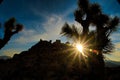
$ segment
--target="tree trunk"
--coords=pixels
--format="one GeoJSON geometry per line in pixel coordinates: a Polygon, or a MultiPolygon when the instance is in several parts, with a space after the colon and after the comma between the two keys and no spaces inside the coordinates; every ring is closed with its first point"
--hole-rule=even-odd
{"type": "Polygon", "coordinates": [[[103,56],[102,54],[98,54],[98,55],[94,53],[91,53],[89,59],[90,73],[89,71],[90,79],[91,80],[104,80],[104,68],[105,66],[103,56]]]}

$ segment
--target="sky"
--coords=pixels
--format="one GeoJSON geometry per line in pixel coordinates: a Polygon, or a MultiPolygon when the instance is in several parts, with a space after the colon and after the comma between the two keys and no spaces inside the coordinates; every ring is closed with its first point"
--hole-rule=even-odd
{"type": "MultiPolygon", "coordinates": [[[[12,56],[17,53],[19,53],[22,51],[27,50],[34,45],[41,39],[46,40],[50,40],[54,41],[57,39],[61,39],[64,43],[66,40],[67,39],[63,37],[60,35],[61,27],[65,24],[63,23],[67,22],[70,24],[76,24],[73,13],[77,7],[77,0],[3,0],[5,1],[1,4],[0,5],[0,21],[2,25],[2,26],[0,29],[0,38],[3,38],[3,26],[5,21],[12,17],[15,17],[18,23],[22,23],[24,26],[24,27],[23,31],[22,31],[17,34],[13,35],[11,39],[5,47],[0,50],[0,54],[1,56],[3,55],[12,56]]],[[[93,3],[95,2],[99,3],[101,5],[102,11],[110,16],[116,16],[120,17],[120,4],[116,1],[118,0],[91,0],[89,1],[93,3]]],[[[105,58],[116,61],[120,61],[120,37],[120,29],[119,27],[118,31],[113,34],[112,34],[111,38],[115,46],[115,50],[114,50],[113,54],[105,56],[107,57],[105,58]]]]}

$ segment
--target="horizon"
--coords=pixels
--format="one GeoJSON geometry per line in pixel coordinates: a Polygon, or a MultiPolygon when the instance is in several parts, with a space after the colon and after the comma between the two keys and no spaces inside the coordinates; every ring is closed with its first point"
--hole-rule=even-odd
{"type": "MultiPolygon", "coordinates": [[[[54,40],[59,39],[63,42],[67,42],[68,41],[64,36],[63,38],[60,34],[61,29],[65,22],[67,22],[70,24],[75,24],[76,26],[80,26],[76,23],[78,22],[75,22],[73,13],[77,8],[77,0],[52,0],[54,1],[46,0],[16,0],[12,1],[8,0],[4,0],[2,4],[0,4],[0,23],[2,23],[2,28],[0,28],[0,38],[3,38],[3,26],[5,21],[12,17],[15,17],[17,21],[18,22],[24,25],[24,27],[23,31],[19,32],[18,34],[14,35],[8,43],[4,48],[0,50],[0,56],[5,55],[9,56],[13,56],[15,53],[19,53],[27,50],[34,45],[39,42],[40,39],[46,40],[50,41],[48,40],[56,41],[54,40]]],[[[107,1],[101,0],[90,0],[91,3],[96,2],[100,4],[103,12],[106,14],[108,14],[110,16],[116,16],[120,17],[120,10],[119,12],[120,4],[116,1],[118,0],[110,0],[109,3],[107,1]],[[114,6],[115,5],[117,6],[114,6]]],[[[120,24],[119,27],[118,31],[113,34],[112,33],[111,39],[112,37],[112,41],[115,45],[115,49],[112,54],[104,56],[111,60],[120,62],[120,37],[120,24]]]]}

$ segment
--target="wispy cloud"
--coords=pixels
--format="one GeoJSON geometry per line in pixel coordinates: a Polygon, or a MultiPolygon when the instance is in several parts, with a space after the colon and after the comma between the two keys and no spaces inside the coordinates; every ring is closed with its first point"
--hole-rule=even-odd
{"type": "Polygon", "coordinates": [[[117,42],[115,45],[115,51],[114,49],[115,53],[118,53],[115,55],[119,55],[120,56],[119,52],[120,54],[120,42],[117,42]]]}
{"type": "MultiPolygon", "coordinates": [[[[75,7],[75,5],[72,5],[74,6],[70,6],[72,7],[70,8],[61,15],[60,13],[60,15],[56,14],[51,14],[53,13],[47,14],[43,12],[41,14],[40,10],[39,10],[36,8],[32,7],[31,10],[33,11],[34,15],[42,17],[44,20],[45,21],[41,23],[42,29],[43,27],[44,32],[41,33],[36,30],[37,28],[38,29],[41,29],[36,26],[35,27],[36,29],[28,29],[23,29],[25,30],[21,32],[21,36],[19,38],[15,39],[15,42],[22,44],[26,43],[37,42],[41,39],[45,39],[50,40],[60,39],[60,34],[61,28],[64,24],[66,22],[70,20],[66,19],[66,18],[69,14],[73,14],[75,7]]],[[[40,24],[39,22],[37,23],[36,21],[36,25],[41,25],[40,24]]]]}
{"type": "Polygon", "coordinates": [[[60,34],[61,28],[65,22],[65,21],[61,16],[57,15],[51,15],[46,17],[46,21],[42,23],[42,28],[43,26],[44,32],[42,33],[40,33],[35,30],[31,29],[27,30],[29,29],[25,29],[21,32],[21,36],[14,41],[21,44],[33,42],[36,42],[40,40],[41,37],[41,39],[54,40],[60,38],[60,34]]]}
{"type": "MultiPolygon", "coordinates": [[[[30,29],[28,30],[29,29],[24,29],[20,34],[22,35],[13,41],[15,41],[15,42],[20,44],[24,44],[27,43],[25,44],[32,42],[38,41],[38,38],[36,36],[40,35],[38,34],[37,33],[35,30],[30,29]]],[[[39,36],[39,38],[40,38],[40,37],[39,36]]]]}

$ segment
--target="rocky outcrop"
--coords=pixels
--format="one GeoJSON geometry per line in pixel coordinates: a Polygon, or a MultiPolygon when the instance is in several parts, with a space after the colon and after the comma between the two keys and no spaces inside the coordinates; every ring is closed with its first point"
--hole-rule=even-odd
{"type": "MultiPolygon", "coordinates": [[[[40,40],[37,44],[31,47],[28,51],[24,51],[19,54],[15,54],[13,57],[13,58],[6,60],[0,60],[0,80],[86,80],[95,79],[95,76],[91,75],[93,74],[88,72],[90,72],[85,65],[82,60],[78,59],[80,58],[78,57],[75,58],[74,50],[75,50],[73,46],[72,46],[67,42],[66,44],[62,43],[61,42],[60,40],[56,40],[56,42],[46,41],[40,40]]],[[[107,78],[109,76],[108,74],[107,78]]]]}
{"type": "Polygon", "coordinates": [[[60,80],[58,79],[62,80],[64,78],[68,77],[68,72],[69,74],[72,69],[68,69],[72,66],[68,66],[69,63],[73,61],[72,60],[73,56],[70,56],[69,58],[70,50],[67,49],[73,48],[67,44],[61,43],[60,40],[56,40],[56,42],[52,43],[50,42],[52,41],[44,41],[40,40],[37,44],[33,46],[27,51],[23,51],[23,52],[19,54],[15,54],[12,59],[4,60],[0,60],[0,80],[44,80],[60,80]]]}

